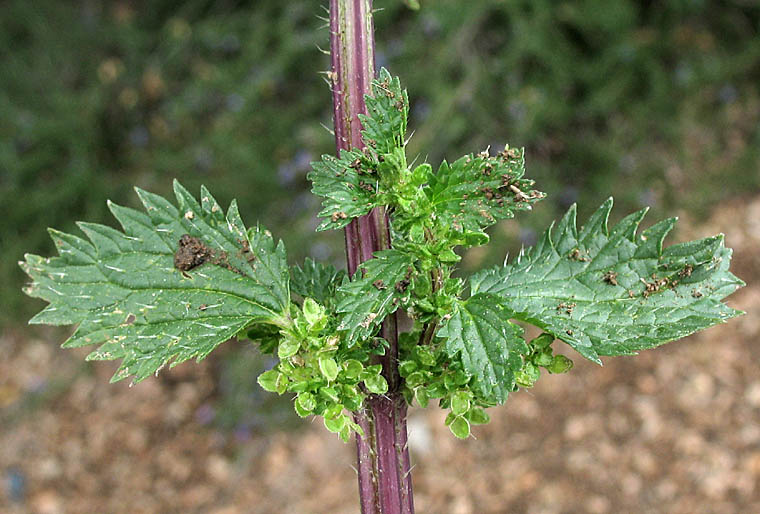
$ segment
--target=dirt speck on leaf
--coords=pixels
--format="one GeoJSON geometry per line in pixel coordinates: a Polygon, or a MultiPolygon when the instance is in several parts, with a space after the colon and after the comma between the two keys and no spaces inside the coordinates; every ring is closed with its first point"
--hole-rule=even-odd
{"type": "Polygon", "coordinates": [[[578,248],[574,248],[570,253],[568,256],[569,259],[578,261],[583,262],[587,262],[590,260],[587,256],[583,255],[580,249],[578,248]]]}
{"type": "Polygon", "coordinates": [[[178,243],[178,248],[174,256],[174,267],[181,271],[188,271],[208,261],[213,255],[212,250],[205,245],[199,238],[184,234],[180,239],[178,243]]]}
{"type": "Polygon", "coordinates": [[[616,286],[618,285],[617,279],[618,273],[612,270],[608,270],[610,271],[605,272],[603,276],[603,281],[611,285],[616,286]]]}

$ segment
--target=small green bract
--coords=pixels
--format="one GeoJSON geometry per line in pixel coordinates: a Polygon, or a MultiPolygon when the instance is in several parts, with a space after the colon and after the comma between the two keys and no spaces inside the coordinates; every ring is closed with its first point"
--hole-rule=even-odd
{"type": "Polygon", "coordinates": [[[51,230],[59,255],[50,259],[28,254],[21,266],[32,279],[25,292],[50,303],[30,323],[79,326],[64,347],[97,345],[88,360],[122,360],[113,381],[133,376],[135,383],[190,358],[201,359],[230,337],[249,337],[280,361],[257,378],[264,390],[293,396],[297,415],[323,417],[326,428],[347,441],[353,432],[362,433],[351,414],[362,408],[368,396],[388,394],[389,382],[377,360],[389,345],[379,334],[382,320],[398,311],[405,312],[414,325],[399,337],[400,390],[407,402],[426,407],[432,399],[449,411],[446,424],[457,438],[469,437],[472,425],[488,423],[486,408],[504,403],[511,392],[533,386],[543,371],[562,374],[572,368],[572,360],[553,351],[557,339],[596,363],[603,356],[631,354],[672,341],[741,314],[721,301],[744,284],[729,271],[731,252],[717,236],[663,248],[663,240],[676,221],[669,218],[637,233],[645,210],[630,215],[611,228],[606,225],[613,201],[606,201],[579,230],[576,225],[575,206],[532,247],[502,266],[477,273],[466,281],[452,276],[460,257],[456,250],[486,244],[488,226],[527,210],[544,196],[525,175],[524,150],[507,146],[493,154],[487,150],[442,163],[436,171],[427,163],[411,167],[406,157],[408,98],[397,79],[383,69],[366,99],[368,115],[361,118],[366,149],[345,151],[312,164],[313,192],[323,198],[320,230],[341,228],[375,207],[385,207],[391,226],[391,247],[362,264],[354,276],[308,259],[303,265],[288,268],[284,246],[261,227],[246,229],[233,202],[225,213],[206,188],[201,189],[200,202],[175,181],[176,204],[138,189],[146,213],[109,204],[123,231],[87,222],[79,225],[89,240],[51,230]],[[517,321],[537,326],[544,333],[529,342],[517,321]]]}

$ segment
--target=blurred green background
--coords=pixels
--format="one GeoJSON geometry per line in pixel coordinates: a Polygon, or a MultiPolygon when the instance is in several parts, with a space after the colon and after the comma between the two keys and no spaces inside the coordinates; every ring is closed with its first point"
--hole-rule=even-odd
{"type": "MultiPolygon", "coordinates": [[[[6,0],[0,13],[0,243],[0,323],[20,327],[42,304],[19,293],[25,278],[16,263],[25,252],[51,254],[54,250],[44,228],[76,231],[73,221],[82,219],[115,225],[106,208],[106,199],[136,207],[132,185],[167,194],[175,176],[194,191],[205,182],[223,204],[237,197],[248,225],[258,220],[286,242],[293,262],[307,255],[340,263],[343,259],[342,234],[314,234],[318,203],[308,192],[308,162],[333,151],[330,93],[320,74],[328,65],[323,2],[299,0],[213,1],[118,1],[6,0]]],[[[716,204],[760,189],[760,5],[753,1],[669,0],[665,1],[429,0],[413,12],[400,0],[376,0],[377,62],[402,78],[412,100],[410,153],[433,162],[508,143],[527,147],[528,173],[550,197],[533,215],[494,230],[494,252],[474,251],[464,262],[468,267],[502,260],[505,249],[533,243],[538,231],[572,202],[579,201],[581,219],[610,195],[617,197],[616,217],[648,204],[656,215],[686,211],[702,217],[716,204]]],[[[248,411],[249,393],[239,390],[238,368],[224,366],[231,427],[237,410],[248,411]]]]}

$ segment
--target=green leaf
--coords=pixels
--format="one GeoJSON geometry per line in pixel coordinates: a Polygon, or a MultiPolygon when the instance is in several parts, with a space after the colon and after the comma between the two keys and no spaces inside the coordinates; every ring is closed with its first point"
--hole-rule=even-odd
{"type": "Polygon", "coordinates": [[[299,393],[296,399],[296,403],[300,408],[302,412],[313,412],[316,407],[316,400],[312,394],[307,392],[299,393]]]}
{"type": "MultiPolygon", "coordinates": [[[[319,390],[319,394],[329,401],[334,404],[331,408],[334,410],[337,409],[337,413],[334,415],[337,416],[341,409],[340,405],[334,405],[341,401],[340,400],[340,397],[334,387],[321,387],[319,390]]],[[[325,417],[334,417],[326,412],[325,417]]]]}
{"type": "Polygon", "coordinates": [[[522,329],[509,321],[509,313],[497,296],[489,294],[478,294],[465,301],[456,303],[451,318],[442,322],[436,336],[444,340],[444,349],[450,357],[461,361],[464,371],[473,377],[472,389],[485,399],[498,403],[506,401],[508,393],[512,390],[515,382],[514,374],[523,367],[523,356],[529,354],[529,349],[522,336],[522,329]]]}
{"type": "Polygon", "coordinates": [[[466,439],[470,434],[470,423],[465,417],[459,416],[455,416],[448,425],[450,430],[457,438],[462,439],[466,439]]]}
{"type": "Polygon", "coordinates": [[[371,365],[364,368],[359,377],[363,380],[377,376],[382,373],[382,365],[378,364],[374,364],[376,365],[371,365]]]}
{"type": "Polygon", "coordinates": [[[280,380],[281,373],[277,369],[272,369],[265,372],[258,376],[257,381],[260,386],[265,390],[269,392],[278,392],[278,384],[280,380]]]}
{"type": "Polygon", "coordinates": [[[398,77],[392,77],[386,68],[382,68],[378,74],[378,78],[372,81],[371,95],[365,95],[365,103],[367,107],[368,115],[358,115],[363,127],[362,135],[364,143],[379,154],[385,155],[393,153],[395,149],[404,147],[405,142],[409,104],[406,90],[402,89],[398,77]]]}
{"type": "Polygon", "coordinates": [[[431,177],[427,191],[440,225],[461,234],[460,242],[466,246],[485,243],[489,240],[482,230],[500,220],[512,218],[517,211],[530,210],[533,203],[543,198],[545,194],[531,189],[534,181],[522,178],[525,171],[524,151],[508,148],[493,158],[487,152],[467,155],[450,164],[444,161],[436,174],[431,177]]]}
{"type": "Polygon", "coordinates": [[[283,360],[293,356],[299,351],[301,344],[300,340],[293,337],[285,337],[280,340],[278,347],[278,357],[283,360]]]}
{"type": "Polygon", "coordinates": [[[355,218],[368,214],[372,208],[382,204],[378,197],[379,179],[385,168],[392,174],[405,167],[404,147],[409,104],[406,91],[402,89],[398,78],[393,77],[383,68],[371,86],[371,95],[366,95],[365,99],[368,115],[358,115],[363,127],[362,138],[367,148],[366,153],[356,149],[341,151],[339,157],[324,154],[320,161],[313,162],[308,178],[312,183],[312,192],[323,198],[323,208],[319,215],[323,220],[317,230],[338,229],[345,227],[355,218]]]}
{"type": "Polygon", "coordinates": [[[409,374],[405,379],[406,384],[410,387],[416,387],[421,385],[425,383],[427,377],[422,371],[416,371],[409,374]]]}
{"type": "Polygon", "coordinates": [[[471,425],[479,425],[488,424],[490,421],[490,417],[485,410],[479,407],[474,407],[468,411],[466,416],[469,421],[471,425]]]}
{"type": "Polygon", "coordinates": [[[304,298],[313,298],[319,303],[328,307],[331,299],[334,297],[336,288],[343,280],[346,275],[345,270],[336,270],[332,265],[319,263],[309,258],[306,258],[302,267],[294,265],[291,269],[291,277],[290,284],[291,292],[296,294],[304,298]]]}
{"type": "Polygon", "coordinates": [[[324,418],[324,425],[330,432],[337,433],[341,431],[345,427],[347,419],[346,415],[340,415],[333,418],[324,418]]]}
{"type": "Polygon", "coordinates": [[[389,387],[387,382],[385,378],[381,375],[375,375],[375,376],[367,378],[363,381],[368,391],[375,394],[383,394],[387,393],[389,387]]]}
{"type": "Polygon", "coordinates": [[[373,335],[386,316],[396,311],[403,299],[408,298],[408,278],[413,268],[412,257],[404,252],[396,250],[375,251],[374,257],[363,263],[352,281],[346,282],[338,288],[338,304],[336,310],[341,315],[338,330],[346,333],[347,343],[350,347],[357,341],[367,339],[373,335]]]}
{"type": "Polygon", "coordinates": [[[429,397],[427,391],[424,387],[417,387],[414,391],[414,397],[421,408],[426,408],[429,402],[429,397]]]}
{"type": "Polygon", "coordinates": [[[50,230],[60,256],[50,258],[28,255],[21,266],[33,281],[24,292],[50,303],[29,322],[57,325],[80,324],[74,334],[64,344],[64,348],[99,344],[99,348],[88,355],[88,360],[123,360],[114,381],[133,375],[138,383],[168,364],[175,365],[192,358],[203,359],[218,345],[253,323],[265,323],[285,327],[290,300],[285,250],[282,243],[276,245],[269,232],[258,228],[246,231],[233,201],[226,215],[206,189],[202,187],[200,204],[175,180],[176,207],[159,196],[137,189],[148,214],[109,203],[109,207],[123,228],[123,232],[101,225],[81,222],[80,227],[90,240],[50,230]],[[187,244],[182,252],[177,249],[182,238],[187,244]]]}
{"type": "Polygon", "coordinates": [[[298,400],[297,398],[294,404],[294,409],[298,416],[302,418],[308,417],[309,415],[313,414],[311,410],[305,409],[298,400]]]}
{"type": "Polygon", "coordinates": [[[456,415],[463,415],[467,413],[471,406],[470,397],[471,395],[464,391],[457,391],[451,398],[451,411],[456,415]]]}
{"type": "Polygon", "coordinates": [[[415,361],[407,360],[405,361],[401,361],[398,366],[398,370],[401,377],[405,377],[417,370],[417,364],[415,361]]]}
{"type": "Polygon", "coordinates": [[[573,361],[563,355],[555,355],[550,364],[546,368],[550,373],[557,374],[565,373],[570,370],[573,366],[573,361]]]}
{"type": "Polygon", "coordinates": [[[348,359],[350,360],[343,361],[342,365],[344,369],[344,374],[347,379],[354,379],[358,378],[361,374],[363,370],[363,366],[361,362],[355,359],[348,359]]]}
{"type": "Polygon", "coordinates": [[[323,198],[323,208],[318,215],[324,219],[317,229],[319,231],[342,228],[349,224],[352,219],[365,215],[374,207],[378,205],[376,190],[376,178],[365,174],[359,174],[362,169],[358,164],[365,156],[357,150],[342,151],[339,158],[331,155],[323,155],[321,161],[311,162],[312,170],[307,177],[312,183],[312,192],[323,198]]]}
{"type": "Polygon", "coordinates": [[[525,363],[524,367],[520,371],[515,374],[516,380],[516,384],[525,388],[530,388],[534,386],[536,382],[540,377],[540,368],[531,361],[525,363]]]}
{"type": "Polygon", "coordinates": [[[324,357],[319,359],[319,367],[321,372],[330,382],[335,381],[338,375],[339,371],[338,365],[334,359],[329,357],[324,357]]]}
{"type": "Polygon", "coordinates": [[[302,310],[305,320],[310,327],[319,326],[320,330],[324,325],[326,317],[324,308],[317,303],[313,298],[305,298],[302,310]]]}
{"type": "Polygon", "coordinates": [[[537,245],[507,265],[482,272],[471,278],[471,294],[497,294],[511,317],[531,323],[569,344],[586,358],[600,363],[599,355],[625,355],[673,341],[741,314],[720,301],[745,284],[729,271],[731,250],[724,247],[722,235],[674,245],[663,250],[662,241],[675,224],[674,217],[660,222],[637,235],[636,231],[647,209],[629,215],[608,231],[607,220],[613,203],[610,198],[592,216],[581,230],[577,230],[574,205],[558,224],[549,228],[537,245]]]}

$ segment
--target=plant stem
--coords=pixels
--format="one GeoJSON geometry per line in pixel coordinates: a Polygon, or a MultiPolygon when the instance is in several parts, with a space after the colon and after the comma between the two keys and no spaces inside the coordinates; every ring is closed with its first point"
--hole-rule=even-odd
{"type": "MultiPolygon", "coordinates": [[[[410,514],[414,513],[406,423],[407,405],[399,390],[400,380],[398,372],[398,340],[396,316],[386,318],[380,333],[390,346],[379,361],[383,366],[383,374],[390,385],[387,395],[369,395],[363,410],[356,414],[356,421],[364,431],[364,437],[357,436],[358,477],[361,509],[362,514],[410,514]]],[[[354,148],[363,148],[360,123],[357,114],[366,112],[364,95],[369,94],[371,81],[374,77],[374,40],[372,14],[372,0],[330,0],[331,64],[330,80],[332,84],[336,146],[338,151],[354,148]]],[[[383,209],[375,209],[367,215],[354,221],[345,228],[348,271],[352,276],[360,263],[372,257],[373,252],[391,247],[387,217],[383,209]]]]}

